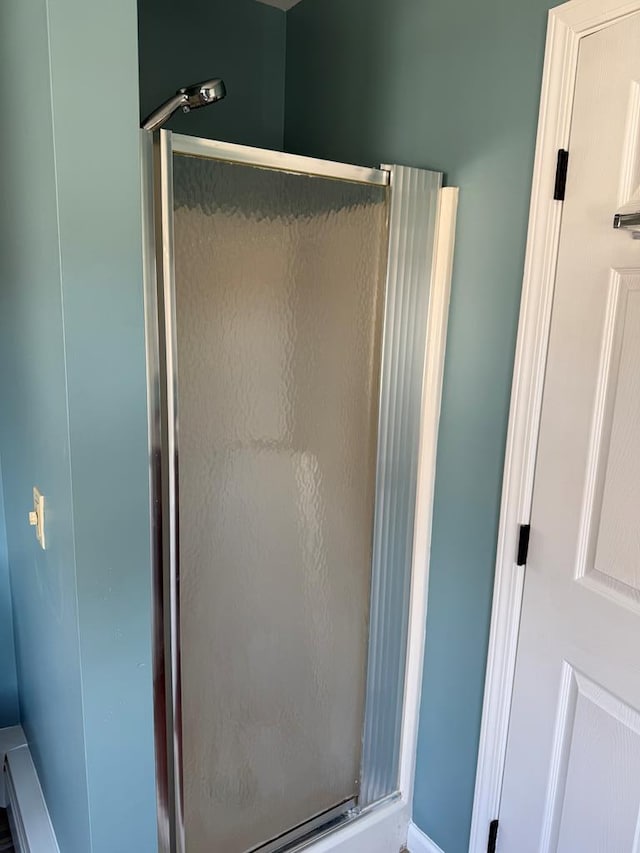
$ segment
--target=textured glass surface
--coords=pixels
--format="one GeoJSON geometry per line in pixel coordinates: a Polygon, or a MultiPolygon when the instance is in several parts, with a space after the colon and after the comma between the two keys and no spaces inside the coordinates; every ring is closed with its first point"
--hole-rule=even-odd
{"type": "Polygon", "coordinates": [[[411,581],[425,348],[439,191],[442,180],[441,173],[393,165],[386,300],[386,318],[381,386],[375,533],[374,538],[369,657],[360,805],[370,804],[397,790],[403,706],[411,581]]]}
{"type": "Polygon", "coordinates": [[[184,800],[187,853],[242,853],[357,795],[363,727],[372,554],[380,359],[386,249],[387,190],[378,187],[314,178],[176,155],[174,161],[176,331],[178,372],[179,532],[184,800]]]}

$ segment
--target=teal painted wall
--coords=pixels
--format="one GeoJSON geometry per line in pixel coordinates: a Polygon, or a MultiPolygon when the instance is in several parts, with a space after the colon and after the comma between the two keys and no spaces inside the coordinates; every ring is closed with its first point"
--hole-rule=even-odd
{"type": "Polygon", "coordinates": [[[489,625],[504,448],[522,273],[548,0],[326,0],[305,0],[287,14],[285,150],[362,163],[397,162],[445,171],[448,183],[461,188],[437,465],[426,648],[414,808],[414,820],[447,853],[465,853],[468,844],[489,625]]]}
{"type": "Polygon", "coordinates": [[[124,837],[130,849],[152,853],[156,846],[150,655],[150,575],[138,121],[136,17],[135,0],[27,0],[0,5],[0,106],[7,117],[1,126],[3,203],[0,212],[0,332],[1,394],[0,435],[21,715],[63,853],[107,853],[124,837]],[[40,550],[26,520],[34,483],[44,492],[47,510],[47,551],[40,550]],[[30,93],[17,109],[15,92],[30,93]]]}
{"type": "Polygon", "coordinates": [[[142,254],[137,74],[137,13],[135,0],[49,0],[49,29],[63,303],[79,630],[81,654],[85,743],[92,853],[110,853],[114,846],[114,815],[120,836],[131,850],[153,851],[156,841],[156,828],[152,712],[150,533],[149,529],[145,347],[143,311],[142,254]]]}
{"type": "Polygon", "coordinates": [[[2,471],[0,465],[0,727],[15,725],[19,721],[18,694],[13,626],[8,558],[2,480],[2,471]]]}
{"type": "Polygon", "coordinates": [[[62,851],[80,853],[90,850],[88,805],[74,545],[60,263],[47,18],[47,3],[41,0],[0,5],[0,110],[12,120],[0,123],[3,204],[0,208],[0,371],[2,410],[0,417],[0,453],[2,457],[7,536],[13,602],[21,717],[38,770],[62,851]],[[27,520],[34,484],[47,496],[49,550],[41,552],[27,520]],[[15,109],[15,91],[30,91],[28,108],[15,109]]]}
{"type": "Polygon", "coordinates": [[[138,0],[141,117],[145,117],[182,86],[213,77],[224,77],[228,97],[214,106],[187,114],[178,113],[167,125],[169,129],[198,136],[281,150],[283,139],[285,69],[285,39],[286,15],[281,10],[250,0],[138,0]]]}

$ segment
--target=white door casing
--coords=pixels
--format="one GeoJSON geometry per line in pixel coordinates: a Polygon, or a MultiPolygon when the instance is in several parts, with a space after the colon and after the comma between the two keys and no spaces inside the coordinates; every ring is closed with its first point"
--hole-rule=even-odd
{"type": "Polygon", "coordinates": [[[640,578],[640,524],[640,245],[629,233],[612,230],[612,213],[629,199],[629,173],[638,162],[638,122],[632,116],[640,72],[640,12],[590,35],[580,46],[569,149],[570,164],[561,230],[535,473],[529,547],[500,813],[500,850],[511,851],[612,852],[633,850],[640,803],[640,578]]]}
{"type": "Polygon", "coordinates": [[[550,12],[524,282],[506,459],[490,643],[470,849],[474,853],[486,850],[489,821],[497,817],[501,794],[499,851],[557,850],[627,850],[628,825],[638,819],[633,780],[640,777],[640,763],[630,770],[618,765],[613,744],[624,744],[617,756],[630,762],[640,738],[638,669],[627,646],[640,639],[640,617],[637,604],[638,539],[627,536],[639,498],[637,476],[640,454],[631,443],[631,425],[638,420],[638,372],[631,369],[640,354],[639,302],[640,244],[611,228],[613,213],[627,201],[638,183],[638,134],[640,61],[625,54],[624,41],[640,46],[639,4],[607,0],[576,0],[550,12]],[[524,573],[515,563],[518,525],[531,519],[532,531],[509,755],[502,787],[524,573]],[[557,149],[570,149],[567,202],[552,200],[557,149]],[[548,475],[535,467],[548,342],[550,384],[545,388],[540,453],[548,475]],[[620,837],[597,838],[607,811],[620,837]],[[576,86],[579,68],[591,67],[591,80],[576,86]],[[611,739],[598,754],[591,734],[611,739]],[[559,274],[550,335],[556,264],[559,274]],[[591,819],[573,820],[579,805],[591,819]],[[588,767],[600,783],[584,783],[588,767]],[[603,782],[596,768],[614,774],[603,782]],[[516,824],[529,830],[518,837],[516,824]],[[600,113],[591,127],[591,114],[600,113]]]}

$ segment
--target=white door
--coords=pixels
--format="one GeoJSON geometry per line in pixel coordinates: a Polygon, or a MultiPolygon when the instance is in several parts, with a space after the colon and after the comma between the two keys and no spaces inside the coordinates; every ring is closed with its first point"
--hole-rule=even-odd
{"type": "Polygon", "coordinates": [[[568,177],[562,223],[535,478],[530,539],[497,848],[502,853],[640,853],[640,241],[612,228],[613,214],[632,199],[640,181],[640,16],[639,12],[581,39],[569,151],[568,177]]]}

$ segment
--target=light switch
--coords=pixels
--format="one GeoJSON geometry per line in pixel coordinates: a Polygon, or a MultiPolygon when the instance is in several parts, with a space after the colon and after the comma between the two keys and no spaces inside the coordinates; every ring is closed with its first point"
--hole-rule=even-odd
{"type": "Polygon", "coordinates": [[[40,492],[38,488],[34,486],[33,491],[33,509],[29,514],[29,521],[30,525],[35,527],[36,537],[43,550],[45,549],[45,504],[44,497],[40,492]]]}

